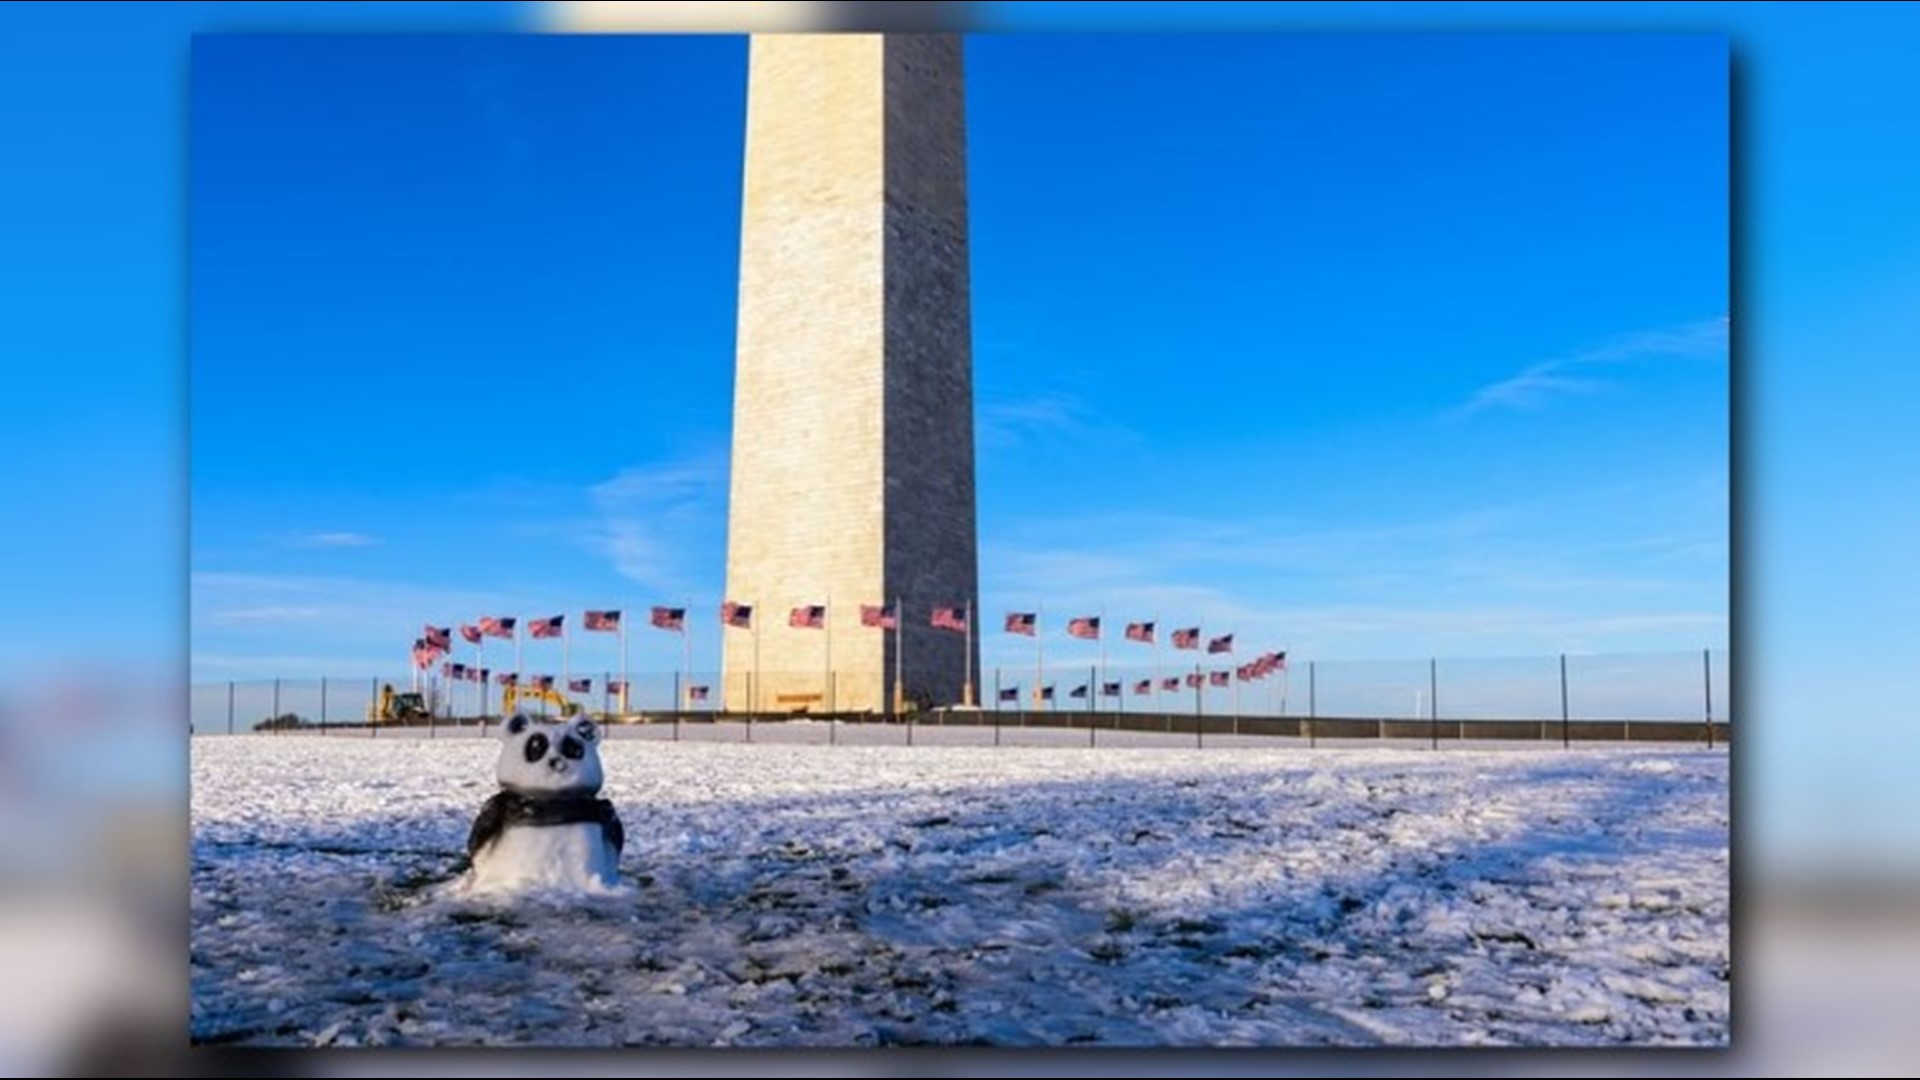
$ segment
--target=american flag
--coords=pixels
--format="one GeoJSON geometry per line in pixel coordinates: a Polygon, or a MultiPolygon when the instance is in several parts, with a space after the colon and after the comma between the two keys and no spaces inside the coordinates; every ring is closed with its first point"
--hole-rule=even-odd
{"type": "Polygon", "coordinates": [[[1218,637],[1211,638],[1208,643],[1206,651],[1210,654],[1231,653],[1233,646],[1233,634],[1229,634],[1218,637]]]}
{"type": "Polygon", "coordinates": [[[606,689],[608,693],[616,695],[625,693],[627,689],[627,681],[623,679],[608,679],[606,682],[606,689]]]}
{"type": "Polygon", "coordinates": [[[529,625],[530,635],[535,638],[549,638],[563,636],[563,627],[564,615],[557,615],[549,618],[534,620],[529,625]]]}
{"type": "Polygon", "coordinates": [[[1127,626],[1124,636],[1127,640],[1150,644],[1155,641],[1155,624],[1151,622],[1134,622],[1127,626]]]}
{"type": "Polygon", "coordinates": [[[1203,686],[1205,682],[1205,677],[1196,671],[1185,676],[1185,682],[1188,687],[1193,688],[1197,688],[1203,686]]]}
{"type": "Polygon", "coordinates": [[[442,672],[453,679],[465,680],[467,668],[463,663],[453,663],[449,665],[444,665],[445,670],[442,672]]]}
{"type": "Polygon", "coordinates": [[[1102,695],[1109,697],[1119,697],[1122,693],[1122,682],[1106,682],[1102,684],[1102,695]]]}
{"type": "Polygon", "coordinates": [[[1287,666],[1287,654],[1285,650],[1269,654],[1272,659],[1270,664],[1270,668],[1276,670],[1285,670],[1287,666]]]}
{"type": "Polygon", "coordinates": [[[1209,680],[1212,686],[1217,687],[1227,687],[1230,683],[1230,672],[1223,670],[1218,670],[1209,673],[1209,680]]]}
{"type": "Polygon", "coordinates": [[[439,651],[429,646],[424,639],[416,638],[412,646],[412,659],[416,668],[424,670],[430,667],[435,658],[439,655],[439,651]]]}
{"type": "Polygon", "coordinates": [[[670,631],[684,632],[686,609],[662,606],[653,606],[650,615],[650,624],[657,628],[670,631]]]}
{"type": "Polygon", "coordinates": [[[533,683],[536,688],[543,691],[550,691],[553,687],[556,679],[550,675],[538,675],[533,678],[533,683]]]}
{"type": "Polygon", "coordinates": [[[1016,702],[1018,699],[1019,689],[1017,685],[1012,687],[1001,688],[998,693],[998,700],[1004,702],[1016,702]]]}
{"type": "Polygon", "coordinates": [[[470,667],[467,671],[467,676],[468,680],[478,682],[483,684],[487,682],[491,674],[491,670],[484,668],[476,668],[470,667]]]}
{"type": "Polygon", "coordinates": [[[479,620],[478,627],[483,635],[510,639],[514,637],[517,621],[516,617],[483,617],[479,620]]]}
{"type": "Polygon", "coordinates": [[[1152,693],[1152,680],[1148,679],[1143,679],[1138,681],[1134,684],[1133,691],[1134,695],[1146,695],[1152,693]]]}
{"type": "Polygon", "coordinates": [[[1054,687],[1050,685],[1038,689],[1037,694],[1041,700],[1052,700],[1054,697],[1054,687]]]}
{"type": "Polygon", "coordinates": [[[753,609],[751,605],[741,604],[731,601],[726,601],[721,606],[720,618],[723,625],[738,628],[750,628],[753,609]]]}
{"type": "Polygon", "coordinates": [[[1068,620],[1067,633],[1073,637],[1092,640],[1100,638],[1100,619],[1096,617],[1081,617],[1068,620]]]}
{"type": "Polygon", "coordinates": [[[1162,689],[1166,691],[1173,691],[1178,689],[1180,685],[1180,681],[1179,677],[1166,677],[1162,679],[1162,689]]]}
{"type": "Polygon", "coordinates": [[[460,634],[468,643],[477,645],[481,643],[482,637],[482,631],[480,627],[463,623],[460,627],[460,634]]]}
{"type": "Polygon", "coordinates": [[[932,610],[931,623],[932,627],[963,633],[968,631],[967,613],[964,607],[937,607],[932,610]]]}
{"type": "Polygon", "coordinates": [[[1200,628],[1194,628],[1178,629],[1172,632],[1172,644],[1175,649],[1196,649],[1199,645],[1200,628]]]}
{"type": "Polygon", "coordinates": [[[620,628],[621,612],[617,610],[589,610],[584,613],[583,629],[587,631],[618,632],[620,628]]]}
{"type": "Polygon", "coordinates": [[[591,678],[570,679],[568,686],[570,692],[581,693],[588,693],[591,689],[591,678]]]}
{"type": "Polygon", "coordinates": [[[1070,692],[1069,696],[1073,698],[1085,698],[1087,695],[1088,687],[1085,683],[1077,686],[1070,692]]]}
{"type": "Polygon", "coordinates": [[[791,609],[789,619],[789,627],[819,629],[824,628],[826,619],[826,607],[822,605],[803,605],[791,609]]]}
{"type": "Polygon", "coordinates": [[[451,678],[450,664],[443,661],[440,665],[439,672],[440,676],[451,678]]]}
{"type": "Polygon", "coordinates": [[[1005,620],[1005,632],[1030,636],[1035,636],[1036,613],[1009,613],[1005,620]]]}
{"type": "Polygon", "coordinates": [[[706,685],[691,685],[688,690],[689,701],[706,701],[709,696],[709,687],[706,685]]]}
{"type": "Polygon", "coordinates": [[[1246,664],[1238,666],[1235,670],[1235,675],[1238,680],[1244,682],[1253,680],[1253,664],[1246,664]]]}
{"type": "Polygon", "coordinates": [[[517,673],[513,673],[503,672],[496,676],[496,681],[499,685],[506,686],[516,686],[518,683],[518,677],[517,673]]]}
{"type": "Polygon", "coordinates": [[[897,606],[891,603],[883,605],[861,605],[861,622],[863,626],[887,629],[894,629],[898,627],[897,606]]]}
{"type": "Polygon", "coordinates": [[[424,639],[428,645],[443,651],[450,650],[451,646],[451,628],[426,625],[424,629],[424,639]]]}

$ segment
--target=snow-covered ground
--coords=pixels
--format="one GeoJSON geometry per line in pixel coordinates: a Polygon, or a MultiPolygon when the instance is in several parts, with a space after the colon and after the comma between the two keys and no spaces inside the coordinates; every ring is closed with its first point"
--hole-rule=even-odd
{"type": "Polygon", "coordinates": [[[896,1045],[1724,1044],[1728,1039],[1729,766],[1725,751],[1667,747],[1308,748],[1302,743],[1191,747],[1189,735],[1152,747],[753,744],[632,737],[624,730],[605,743],[606,791],[627,825],[623,895],[475,900],[452,895],[471,818],[494,787],[495,742],[479,738],[202,737],[193,741],[192,1035],[196,1042],[295,1045],[896,1045]]]}

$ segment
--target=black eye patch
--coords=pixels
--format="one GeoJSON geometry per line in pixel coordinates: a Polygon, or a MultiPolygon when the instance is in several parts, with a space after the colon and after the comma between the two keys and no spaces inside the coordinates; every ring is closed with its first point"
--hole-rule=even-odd
{"type": "Polygon", "coordinates": [[[527,719],[524,715],[516,714],[511,719],[508,724],[508,733],[516,735],[525,729],[528,723],[527,719]]]}
{"type": "Polygon", "coordinates": [[[535,733],[527,741],[524,748],[525,759],[530,763],[539,762],[546,756],[550,744],[547,736],[543,733],[535,733]]]}
{"type": "Polygon", "coordinates": [[[584,743],[570,735],[563,738],[560,745],[560,751],[563,757],[574,760],[580,760],[584,754],[584,743]]]}

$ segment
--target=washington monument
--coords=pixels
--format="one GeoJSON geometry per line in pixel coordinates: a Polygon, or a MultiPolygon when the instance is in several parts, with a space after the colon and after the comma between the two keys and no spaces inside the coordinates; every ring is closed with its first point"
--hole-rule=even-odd
{"type": "Polygon", "coordinates": [[[934,607],[962,608],[978,629],[965,126],[961,39],[954,35],[755,35],[750,50],[726,598],[753,607],[753,629],[725,629],[723,681],[728,709],[886,711],[894,695],[895,634],[861,624],[861,606],[898,602],[905,647],[899,657],[905,694],[942,703],[961,702],[978,661],[968,637],[930,624],[934,607]],[[820,628],[789,625],[796,607],[821,616],[820,628]]]}

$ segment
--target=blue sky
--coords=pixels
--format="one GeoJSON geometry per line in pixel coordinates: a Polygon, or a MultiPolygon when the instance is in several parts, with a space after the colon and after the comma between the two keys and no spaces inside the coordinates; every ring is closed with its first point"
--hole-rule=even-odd
{"type": "MultiPolygon", "coordinates": [[[[1735,71],[1736,280],[1737,554],[1741,822],[1758,858],[1803,866],[1846,859],[1912,866],[1920,847],[1911,765],[1920,749],[1908,686],[1920,521],[1910,487],[1920,461],[1911,415],[1920,387],[1911,345],[1920,335],[1920,215],[1911,208],[1920,173],[1910,127],[1920,100],[1920,14],[1883,4],[1216,4],[987,4],[983,17],[1000,28],[1058,30],[1609,30],[1727,34],[1735,71]]],[[[0,437],[15,467],[0,471],[0,492],[13,512],[5,537],[6,595],[19,613],[0,637],[0,663],[11,701],[44,685],[46,673],[187,672],[189,570],[380,581],[367,565],[288,564],[247,566],[235,549],[293,531],[364,530],[387,541],[359,554],[393,559],[395,535],[377,518],[204,522],[229,533],[218,563],[191,563],[188,550],[187,173],[191,34],[219,30],[534,28],[552,9],[520,4],[207,4],[100,6],[13,4],[0,11],[0,85],[10,166],[0,172],[0,292],[8,306],[0,341],[18,407],[0,437]]],[[[1504,354],[1417,415],[1433,422],[1481,388],[1610,339],[1712,316],[1705,309],[1601,327],[1504,354]]],[[[1260,461],[1286,499],[1307,500],[1297,474],[1361,458],[1402,426],[1384,423],[1313,458],[1260,461]]],[[[526,399],[524,380],[471,418],[476,430],[538,431],[558,412],[526,399]]],[[[1202,387],[1185,378],[1152,384],[1168,408],[1205,401],[1225,409],[1249,396],[1240,383],[1202,387]]],[[[1098,430],[1125,409],[1078,383],[1072,404],[1029,410],[1098,430]]],[[[1188,487],[1155,503],[1108,483],[1109,500],[1202,516],[1184,492],[1221,489],[1195,464],[1188,487]]],[[[994,543],[982,569],[1020,544],[1044,552],[1046,540],[1002,535],[1012,507],[982,519],[994,543]]],[[[983,405],[1021,400],[997,379],[983,325],[978,381],[983,405]]],[[[493,440],[467,452],[509,471],[516,457],[493,440]]],[[[1306,389],[1292,370],[1282,393],[1261,397],[1277,413],[1306,389]]],[[[442,602],[435,596],[394,596],[392,608],[410,613],[442,602]]],[[[624,460],[573,484],[576,492],[619,475],[624,460]]],[[[359,411],[338,421],[347,435],[375,430],[359,411]]],[[[493,533],[516,522],[504,506],[484,518],[493,533]]],[[[550,510],[523,506],[517,524],[550,522],[550,510]]],[[[1261,428],[1278,440],[1313,418],[1261,428]]],[[[992,186],[978,178],[974,198],[984,214],[992,186]]],[[[1643,504],[1625,500],[1616,517],[1629,521],[1643,504]]],[[[1532,447],[1499,467],[1527,467],[1532,447]]],[[[602,559],[593,572],[624,588],[602,559]]],[[[976,232],[982,264],[995,257],[976,232]]]]}
{"type": "MultiPolygon", "coordinates": [[[[968,43],[983,612],[1087,613],[1189,624],[1318,659],[1692,650],[1727,642],[1728,98],[1726,40],[1696,36],[982,35],[968,43]]],[[[193,88],[192,647],[195,679],[388,672],[423,622],[692,601],[696,666],[716,655],[721,592],[746,43],[741,37],[295,36],[204,36],[196,45],[193,88]]],[[[1026,664],[1028,643],[987,634],[984,663],[1026,664]]],[[[678,641],[637,639],[641,665],[676,666],[678,641]]]]}

